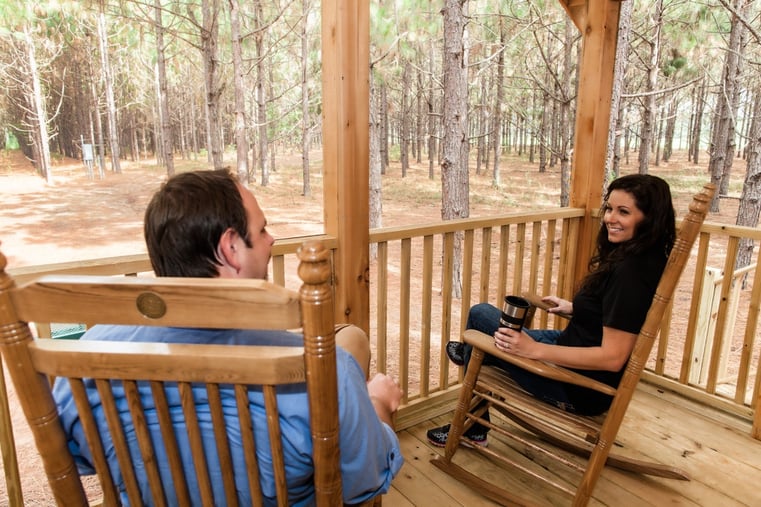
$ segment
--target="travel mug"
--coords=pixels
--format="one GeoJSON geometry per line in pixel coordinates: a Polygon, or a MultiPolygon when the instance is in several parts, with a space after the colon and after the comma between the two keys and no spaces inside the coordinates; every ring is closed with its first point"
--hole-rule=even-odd
{"type": "Polygon", "coordinates": [[[529,306],[529,302],[523,298],[518,296],[509,295],[505,297],[500,320],[500,326],[520,331],[523,326],[529,306]]]}

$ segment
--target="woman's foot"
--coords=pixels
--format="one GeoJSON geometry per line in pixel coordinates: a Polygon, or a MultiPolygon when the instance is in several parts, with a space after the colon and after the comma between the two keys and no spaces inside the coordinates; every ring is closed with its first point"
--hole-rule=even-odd
{"type": "MultiPolygon", "coordinates": [[[[487,433],[480,425],[476,425],[470,427],[463,435],[470,444],[484,447],[488,446],[487,433]]],[[[433,445],[439,447],[445,447],[450,429],[450,424],[441,427],[428,430],[427,435],[428,441],[433,445]]],[[[467,443],[463,445],[468,445],[467,443]]]]}
{"type": "Polygon", "coordinates": [[[465,345],[463,342],[455,341],[449,341],[446,345],[446,352],[449,359],[455,364],[459,366],[463,366],[465,361],[464,356],[464,349],[465,345]]]}

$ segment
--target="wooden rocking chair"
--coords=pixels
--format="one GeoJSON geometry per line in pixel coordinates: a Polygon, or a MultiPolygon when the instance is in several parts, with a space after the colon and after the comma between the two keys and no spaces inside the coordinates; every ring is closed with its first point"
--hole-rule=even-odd
{"type": "Polygon", "coordinates": [[[33,434],[55,499],[59,505],[87,505],[88,500],[59,418],[50,387],[49,377],[68,377],[101,487],[103,505],[121,505],[120,494],[111,473],[83,379],[95,380],[130,505],[142,505],[141,498],[152,498],[153,505],[165,505],[168,490],[181,506],[193,503],[237,505],[236,482],[247,485],[255,504],[261,505],[260,470],[274,476],[278,505],[289,505],[276,393],[287,384],[306,383],[309,402],[316,504],[331,507],[342,504],[342,485],[339,461],[337,377],[330,253],[319,241],[306,242],[299,251],[299,274],[303,282],[300,294],[261,280],[63,276],[45,277],[17,289],[5,270],[6,259],[0,253],[0,347],[33,434]],[[273,329],[282,330],[304,327],[304,347],[180,344],[33,339],[26,322],[77,322],[205,328],[273,329]],[[114,401],[112,385],[121,385],[130,406],[128,415],[137,437],[143,469],[136,471],[114,401]],[[216,444],[217,459],[210,459],[203,445],[192,392],[204,385],[216,444]],[[168,409],[166,384],[180,396],[189,449],[179,449],[172,421],[178,414],[168,409]],[[152,440],[138,392],[150,386],[163,439],[152,440]],[[267,428],[253,424],[248,392],[252,385],[261,389],[265,403],[267,428]],[[185,477],[193,472],[182,467],[182,451],[192,454],[200,497],[192,497],[185,477]],[[267,431],[272,463],[257,462],[256,431],[267,431]],[[228,442],[232,437],[244,450],[245,466],[234,467],[228,442]],[[240,436],[229,434],[224,419],[232,409],[240,423],[240,436]],[[171,474],[159,472],[157,453],[165,454],[171,474]],[[137,483],[142,474],[151,490],[141,492],[137,483]],[[213,487],[210,475],[223,478],[223,487],[213,487]]]}
{"type": "MultiPolygon", "coordinates": [[[[582,472],[583,476],[575,491],[519,463],[488,448],[473,446],[476,451],[484,453],[509,466],[515,467],[535,478],[572,496],[574,506],[587,505],[603,467],[608,465],[636,472],[670,478],[688,480],[687,474],[676,468],[611,454],[611,449],[660,327],[661,322],[707,212],[715,187],[709,183],[693,200],[679,230],[675,244],[659,283],[644,324],[638,336],[623,377],[617,389],[556,365],[503,353],[495,347],[493,338],[475,330],[466,330],[463,339],[473,347],[471,357],[449,433],[444,455],[432,459],[434,465],[491,499],[506,505],[531,505],[529,501],[519,498],[513,493],[481,478],[452,461],[460,443],[468,443],[462,435],[473,423],[478,422],[519,443],[534,454],[540,453],[582,472]],[[595,417],[578,416],[554,407],[526,393],[500,368],[481,365],[486,354],[491,354],[539,375],[593,389],[614,396],[608,413],[595,417]],[[512,423],[508,428],[485,421],[482,416],[489,407],[494,407],[512,423]],[[561,455],[558,448],[589,458],[585,468],[561,455]],[[538,436],[540,440],[524,438],[517,430],[522,428],[538,436]]],[[[543,306],[538,298],[529,296],[536,305],[543,306]]]]}

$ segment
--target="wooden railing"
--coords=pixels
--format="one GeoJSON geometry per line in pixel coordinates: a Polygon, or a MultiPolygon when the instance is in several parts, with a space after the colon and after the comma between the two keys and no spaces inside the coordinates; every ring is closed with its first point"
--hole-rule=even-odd
{"type": "MultiPolygon", "coordinates": [[[[375,229],[369,234],[372,252],[370,295],[374,369],[390,373],[399,379],[406,396],[396,422],[398,430],[452,410],[462,372],[447,361],[443,345],[449,340],[459,338],[470,306],[477,302],[497,303],[507,294],[519,294],[526,290],[540,294],[557,294],[569,298],[573,292],[573,267],[579,243],[579,224],[584,214],[582,209],[563,208],[545,211],[513,213],[488,218],[459,220],[416,226],[375,229]]],[[[761,275],[758,245],[754,251],[751,265],[738,272],[734,260],[743,237],[761,243],[761,229],[706,223],[702,226],[700,238],[680,282],[646,372],[645,379],[700,402],[753,421],[753,436],[761,439],[761,416],[757,410],[759,398],[759,342],[756,338],[761,298],[761,275]],[[716,268],[732,276],[722,276],[716,285],[719,298],[713,312],[702,303],[708,268],[716,268]],[[709,311],[712,320],[704,346],[696,337],[705,327],[699,328],[699,316],[709,311]],[[697,377],[692,370],[698,366],[704,370],[697,377]]],[[[9,269],[18,284],[45,273],[133,275],[152,270],[146,254],[71,263],[9,269]]],[[[273,248],[272,281],[296,289],[298,284],[295,253],[304,237],[277,240],[273,248]]],[[[540,312],[535,327],[554,327],[561,325],[540,312]]],[[[320,236],[331,250],[337,248],[336,238],[320,236]]]]}
{"type": "Polygon", "coordinates": [[[508,294],[519,294],[526,290],[539,293],[550,292],[570,296],[572,292],[572,270],[583,210],[566,208],[532,213],[514,213],[480,219],[465,219],[426,225],[371,230],[370,242],[378,257],[371,264],[371,332],[376,348],[374,356],[378,370],[387,372],[398,378],[405,392],[404,407],[397,418],[397,428],[403,428],[451,410],[460,380],[460,370],[450,364],[444,352],[444,344],[451,339],[457,340],[464,327],[468,309],[474,303],[487,301],[495,304],[508,294]],[[453,260],[458,257],[462,259],[459,277],[455,276],[457,268],[453,260]]]}
{"type": "MultiPolygon", "coordinates": [[[[519,294],[525,290],[540,294],[557,294],[567,298],[573,293],[571,268],[578,243],[578,223],[582,216],[581,210],[564,209],[535,213],[517,213],[483,219],[469,219],[431,225],[374,230],[370,234],[371,245],[377,245],[377,260],[373,262],[371,275],[372,331],[376,343],[377,368],[398,376],[405,391],[405,409],[399,414],[398,428],[414,424],[450,410],[462,372],[448,363],[443,346],[449,339],[457,340],[465,324],[469,307],[476,302],[498,303],[506,293],[519,294]],[[458,236],[462,242],[462,297],[455,297],[452,261],[458,236]]],[[[680,283],[667,315],[645,375],[646,380],[753,422],[753,437],[761,438],[761,416],[757,410],[759,399],[759,351],[761,344],[756,338],[761,297],[761,270],[757,270],[761,229],[706,223],[680,283]],[[702,295],[706,272],[713,268],[732,275],[717,280],[718,306],[714,300],[713,311],[702,295]],[[734,264],[742,238],[752,239],[756,246],[750,266],[737,270],[734,264]],[[705,344],[696,349],[696,337],[701,314],[711,322],[705,344]],[[690,381],[693,368],[702,367],[704,381],[690,381]],[[699,365],[695,359],[700,353],[706,359],[699,365]]],[[[551,328],[560,325],[541,311],[534,327],[551,328]]]]}

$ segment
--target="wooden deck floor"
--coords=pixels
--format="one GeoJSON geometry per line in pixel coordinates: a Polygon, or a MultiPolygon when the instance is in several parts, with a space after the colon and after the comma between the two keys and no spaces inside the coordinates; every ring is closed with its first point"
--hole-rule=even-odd
{"type": "MultiPolygon", "coordinates": [[[[750,424],[641,383],[617,438],[617,449],[627,454],[648,458],[679,467],[687,471],[692,479],[688,482],[649,477],[606,468],[597,484],[590,505],[639,506],[693,505],[698,506],[761,506],[761,442],[749,438],[750,424]]],[[[399,432],[405,463],[383,505],[433,507],[462,506],[472,507],[497,505],[444,473],[430,463],[430,459],[444,451],[430,445],[425,438],[426,429],[447,423],[450,414],[399,432]]],[[[519,472],[506,471],[475,451],[461,447],[455,456],[455,461],[490,481],[509,485],[515,492],[538,504],[556,506],[570,504],[570,498],[519,472]]],[[[553,462],[547,462],[536,459],[537,470],[553,475],[562,482],[573,485],[578,481],[578,474],[553,462]]],[[[507,446],[500,436],[489,435],[489,446],[507,446]]]]}

